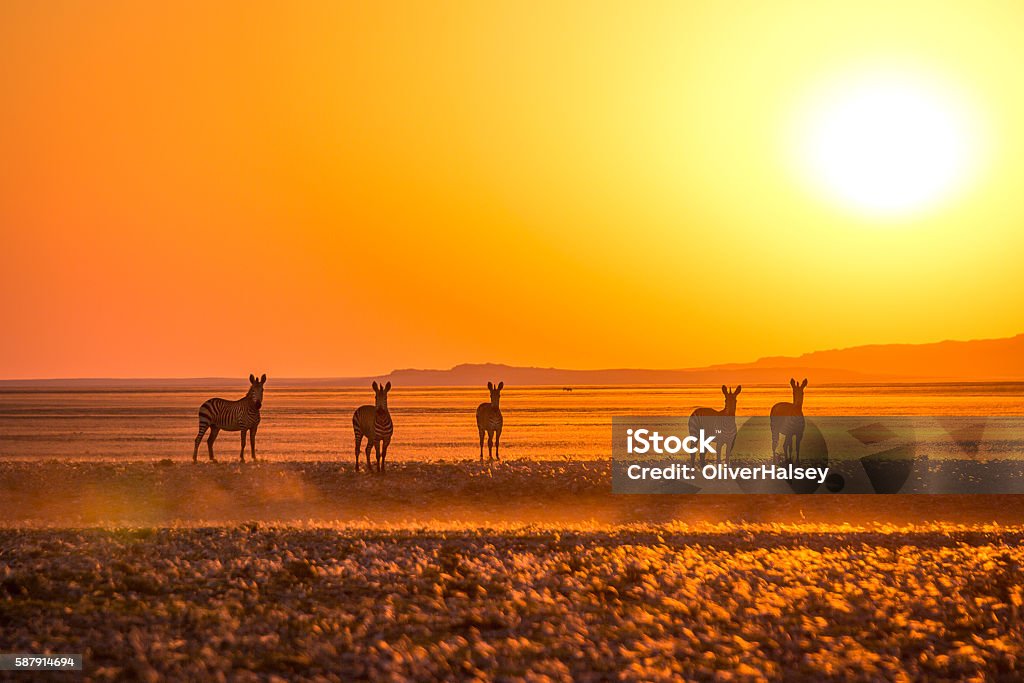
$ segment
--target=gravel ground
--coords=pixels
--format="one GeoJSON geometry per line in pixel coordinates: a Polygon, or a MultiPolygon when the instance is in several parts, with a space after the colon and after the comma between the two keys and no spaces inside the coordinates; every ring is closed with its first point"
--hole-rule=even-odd
{"type": "Polygon", "coordinates": [[[322,679],[673,680],[680,676],[726,680],[822,679],[867,680],[920,678],[1018,680],[1022,673],[1023,528],[941,525],[868,530],[814,525],[722,525],[702,529],[675,524],[576,530],[538,526],[493,528],[304,528],[250,524],[220,527],[53,530],[0,530],[0,649],[7,651],[85,652],[87,680],[322,679]]]}
{"type": "Polygon", "coordinates": [[[708,679],[737,680],[1021,679],[1024,496],[612,496],[608,464],[590,462],[398,463],[385,475],[358,473],[337,463],[17,462],[0,462],[0,652],[85,652],[87,680],[455,679],[510,680],[708,679]]]}

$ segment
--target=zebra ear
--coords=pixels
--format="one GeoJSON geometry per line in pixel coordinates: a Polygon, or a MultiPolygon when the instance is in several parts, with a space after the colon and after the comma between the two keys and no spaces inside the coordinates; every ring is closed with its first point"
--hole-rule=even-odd
{"type": "Polygon", "coordinates": [[[266,383],[267,375],[264,373],[261,378],[260,380],[260,384],[264,384],[266,383]]]}
{"type": "Polygon", "coordinates": [[[373,389],[375,393],[379,391],[378,385],[376,381],[375,380],[372,384],[372,389],[373,389]]]}
{"type": "Polygon", "coordinates": [[[741,392],[742,388],[742,386],[741,385],[737,385],[737,386],[733,393],[734,396],[739,394],[741,392]]]}
{"type": "Polygon", "coordinates": [[[256,384],[256,379],[254,375],[252,374],[251,373],[249,377],[251,385],[252,384],[256,384]]]}
{"type": "Polygon", "coordinates": [[[805,388],[807,386],[808,382],[807,378],[804,378],[801,384],[801,388],[805,388]]]}
{"type": "Polygon", "coordinates": [[[722,393],[727,396],[729,395],[729,391],[726,385],[722,384],[721,389],[722,393]]]}
{"type": "Polygon", "coordinates": [[[385,393],[389,392],[391,390],[392,386],[391,382],[389,380],[385,385],[384,389],[385,393]]]}
{"type": "Polygon", "coordinates": [[[502,380],[500,383],[499,381],[498,387],[497,387],[500,392],[502,390],[504,385],[502,380]]]}
{"type": "Polygon", "coordinates": [[[489,391],[493,391],[493,383],[489,381],[487,384],[487,387],[489,391]]]}
{"type": "Polygon", "coordinates": [[[792,387],[796,387],[797,383],[795,379],[793,378],[790,379],[790,384],[792,387]]]}

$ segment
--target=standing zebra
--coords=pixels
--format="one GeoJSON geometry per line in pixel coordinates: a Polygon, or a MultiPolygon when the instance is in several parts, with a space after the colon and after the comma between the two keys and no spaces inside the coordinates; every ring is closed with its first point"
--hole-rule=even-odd
{"type": "MultiPolygon", "coordinates": [[[[715,442],[718,446],[717,461],[722,461],[722,450],[725,449],[725,461],[727,465],[732,453],[737,434],[736,422],[737,398],[742,389],[742,385],[738,385],[734,391],[730,391],[726,385],[722,385],[721,390],[725,397],[725,402],[723,410],[716,410],[711,408],[699,407],[694,410],[688,420],[688,431],[691,436],[697,437],[702,429],[707,434],[715,434],[715,442]]],[[[691,465],[695,463],[696,453],[691,455],[691,465]]],[[[701,453],[701,466],[705,460],[705,454],[701,453]]]]}
{"type": "Polygon", "coordinates": [[[476,412],[476,418],[480,442],[480,461],[483,462],[483,445],[485,431],[488,438],[488,453],[489,459],[497,458],[500,462],[499,445],[503,424],[503,420],[499,405],[500,393],[504,386],[502,381],[496,387],[489,381],[487,387],[490,393],[490,401],[479,405],[476,412]],[[493,443],[493,455],[492,451],[492,441],[493,443]]]}
{"type": "Polygon", "coordinates": [[[780,434],[784,437],[783,446],[783,454],[787,462],[799,463],[800,446],[805,426],[805,421],[802,410],[805,389],[808,383],[806,378],[799,384],[792,377],[790,381],[793,398],[792,402],[781,402],[774,405],[770,412],[770,425],[772,441],[772,462],[776,463],[776,450],[778,438],[780,434]]]}
{"type": "Polygon", "coordinates": [[[370,457],[370,451],[375,447],[376,454],[377,470],[383,473],[388,447],[393,434],[393,423],[387,406],[387,395],[392,386],[390,380],[385,386],[379,387],[376,381],[371,384],[375,394],[375,405],[364,405],[357,408],[353,415],[352,421],[355,439],[355,451],[356,471],[359,471],[359,459],[361,443],[364,435],[367,439],[365,453],[367,470],[371,472],[370,457]]]}
{"type": "Polygon", "coordinates": [[[210,461],[215,461],[214,450],[214,443],[220,430],[241,432],[241,445],[240,460],[244,462],[245,439],[247,430],[250,437],[251,460],[256,461],[256,434],[260,420],[260,411],[263,400],[265,383],[267,378],[265,373],[258,381],[251,373],[249,392],[241,399],[233,401],[220,398],[212,398],[203,403],[199,410],[199,427],[192,461],[197,462],[198,449],[205,432],[210,428],[210,434],[207,441],[210,461]]]}

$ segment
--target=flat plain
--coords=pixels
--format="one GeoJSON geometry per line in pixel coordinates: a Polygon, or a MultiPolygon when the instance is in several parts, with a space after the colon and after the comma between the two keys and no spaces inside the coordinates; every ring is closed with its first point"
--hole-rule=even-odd
{"type": "Polygon", "coordinates": [[[598,529],[563,525],[484,528],[322,528],[249,524],[215,527],[0,531],[0,620],[4,650],[84,652],[89,680],[297,680],[679,680],[1020,680],[1024,640],[1021,626],[1023,527],[936,525],[872,530],[819,525],[722,525],[704,528],[669,523],[598,529]]]}
{"type": "MultiPolygon", "coordinates": [[[[720,405],[718,388],[513,388],[502,400],[507,423],[502,463],[480,462],[471,412],[483,398],[477,389],[396,390],[392,397],[396,434],[386,474],[355,472],[347,420],[368,391],[282,387],[277,395],[268,388],[258,463],[237,461],[237,440],[226,433],[218,443],[218,463],[191,462],[195,409],[205,396],[234,394],[204,389],[0,391],[0,651],[85,652],[85,679],[379,680],[436,679],[521,680],[739,680],[1020,679],[1024,647],[1021,623],[1024,495],[778,495],[624,496],[611,494],[609,454],[611,415],[684,415],[696,405],[720,405]]],[[[1024,388],[1020,384],[821,388],[807,412],[819,415],[1018,415],[1024,413],[1024,388]]],[[[782,389],[746,387],[740,413],[757,414],[785,396],[782,389]]]]}

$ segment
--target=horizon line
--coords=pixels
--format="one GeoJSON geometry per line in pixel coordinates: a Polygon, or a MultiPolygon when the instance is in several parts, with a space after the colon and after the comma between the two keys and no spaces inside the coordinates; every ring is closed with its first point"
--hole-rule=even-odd
{"type": "MultiPolygon", "coordinates": [[[[930,342],[877,342],[809,351],[794,355],[775,355],[759,356],[754,360],[721,362],[698,366],[663,368],[636,367],[569,368],[556,366],[526,365],[515,365],[510,363],[490,361],[480,362],[461,362],[446,368],[418,368],[412,367],[396,368],[384,373],[345,375],[313,375],[281,376],[280,380],[319,381],[339,380],[350,381],[383,379],[402,372],[450,372],[461,367],[501,366],[512,369],[585,373],[610,372],[692,372],[722,370],[736,371],[738,369],[726,367],[749,365],[765,361],[787,360],[796,362],[810,355],[880,347],[930,346],[951,343],[966,343],[1010,340],[1024,336],[1024,331],[1009,336],[988,338],[954,339],[949,338],[930,342]]],[[[1,377],[0,382],[121,381],[142,381],[146,380],[163,381],[196,381],[233,380],[237,377],[233,375],[167,376],[92,376],[22,377],[1,377]]],[[[843,368],[817,368],[821,372],[844,370],[843,368]]],[[[1016,380],[998,380],[1012,383],[1016,380]]]]}

